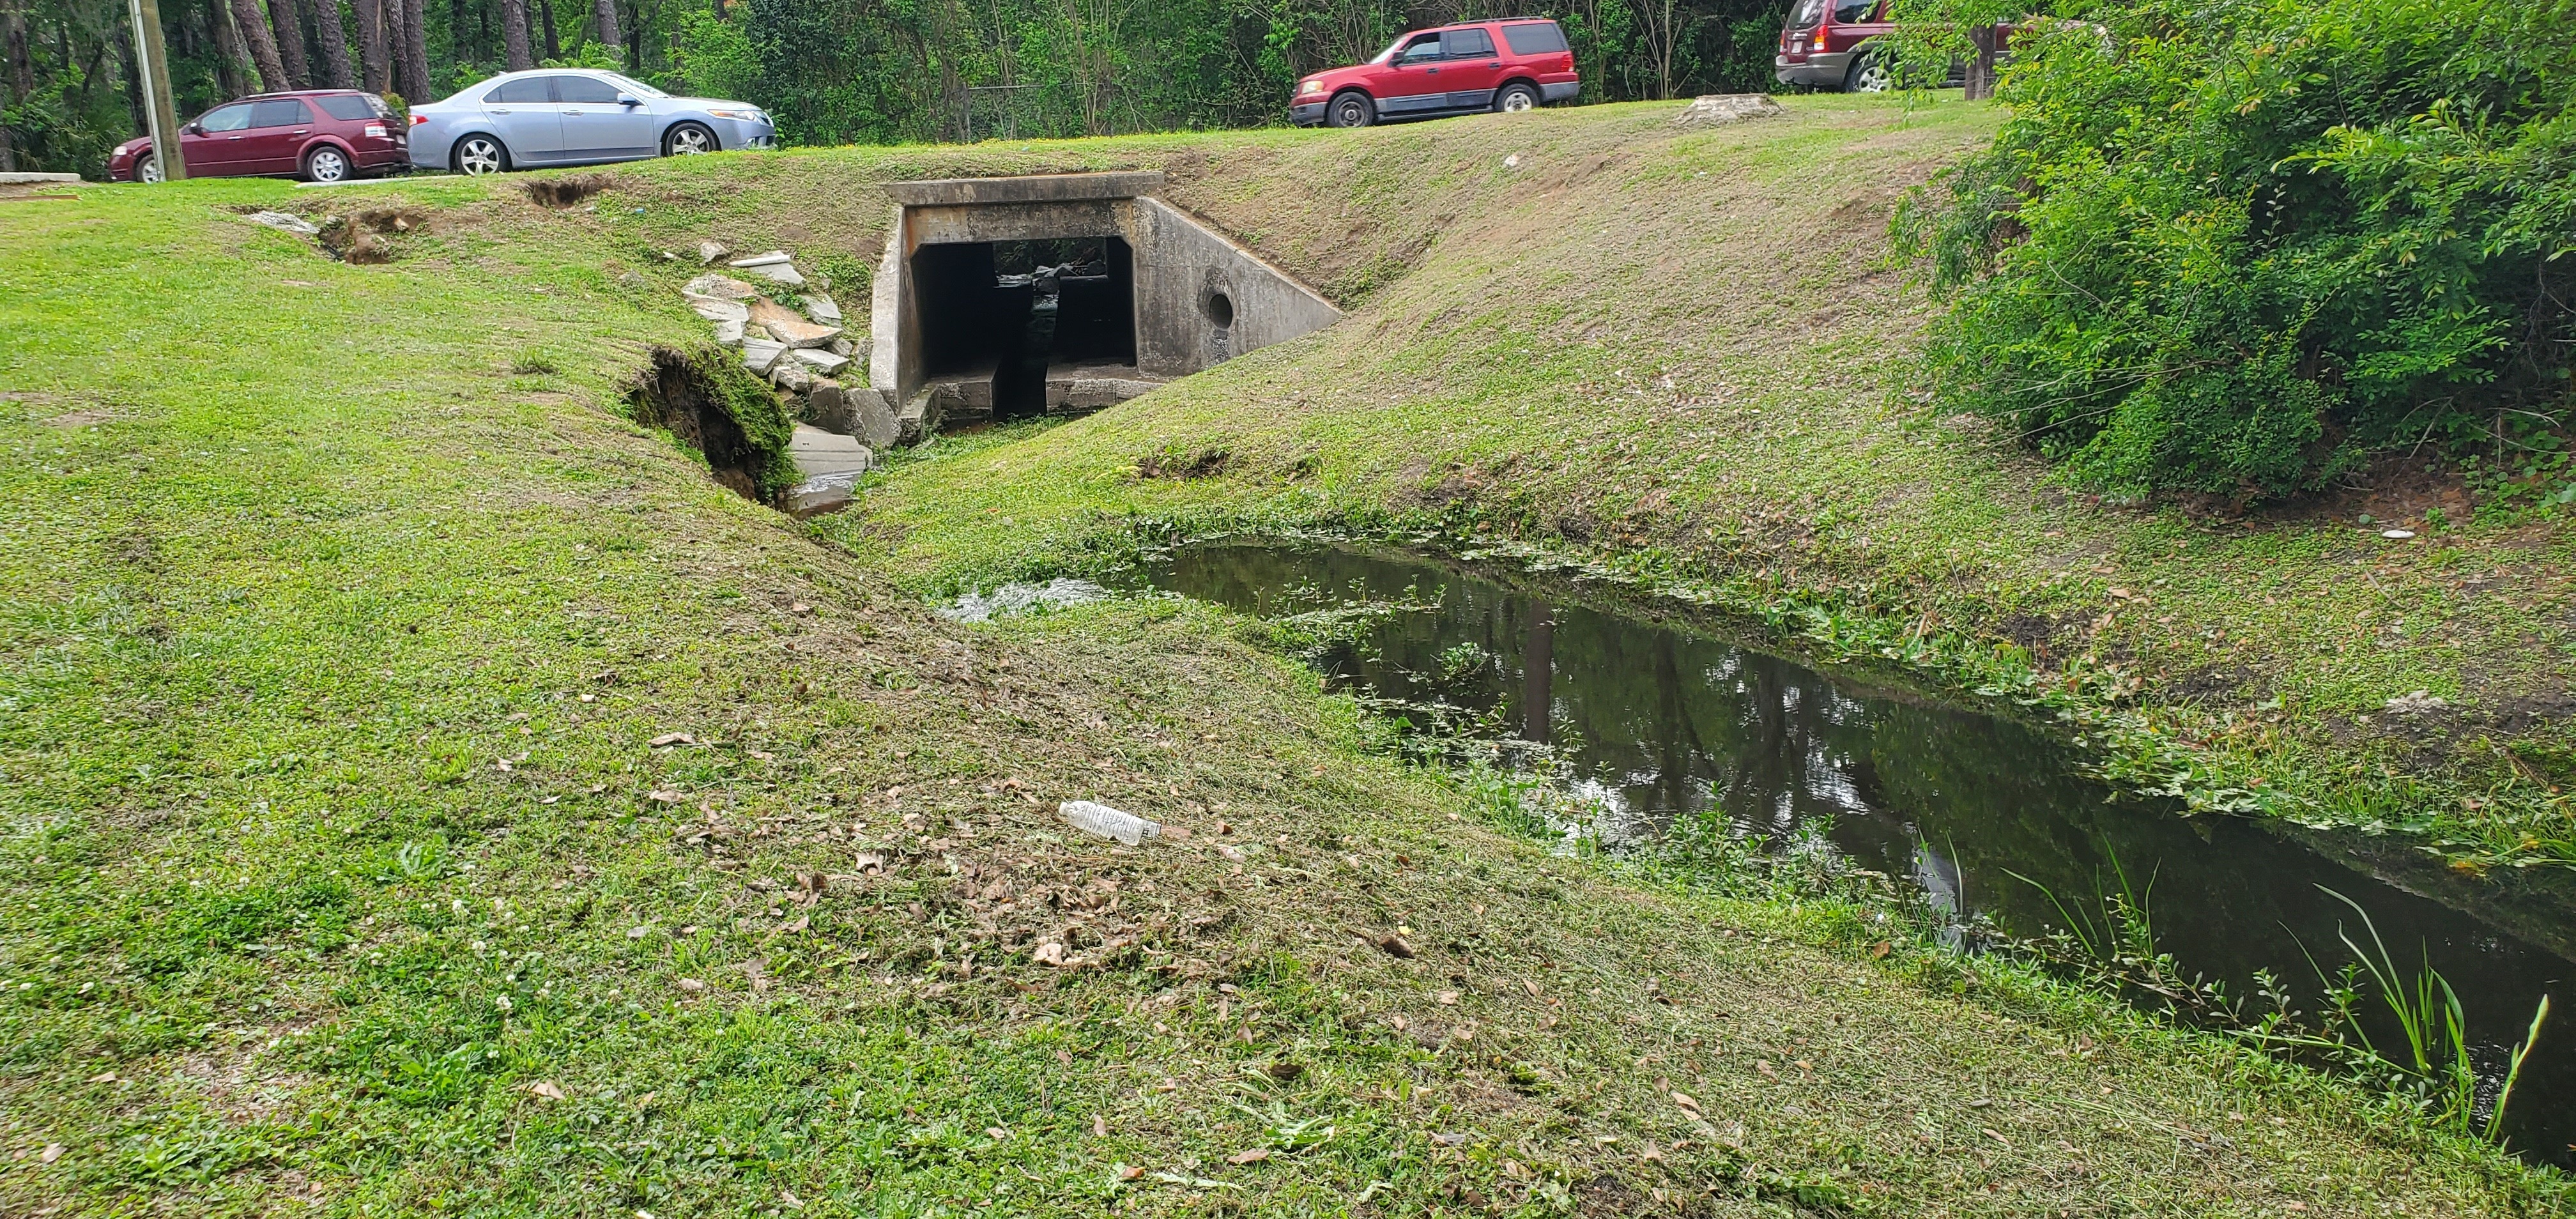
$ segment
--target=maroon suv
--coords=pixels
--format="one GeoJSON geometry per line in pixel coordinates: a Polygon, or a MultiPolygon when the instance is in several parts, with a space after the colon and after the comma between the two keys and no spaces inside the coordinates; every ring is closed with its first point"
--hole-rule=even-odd
{"type": "MultiPolygon", "coordinates": [[[[219,106],[180,128],[177,140],[189,177],[291,175],[315,182],[338,182],[407,165],[406,127],[377,95],[351,90],[310,90],[256,95],[219,106]]],[[[129,141],[114,150],[107,166],[110,180],[156,182],[164,178],[148,137],[129,141]]]]}
{"type": "Polygon", "coordinates": [[[1292,119],[1301,126],[1362,127],[1384,120],[1479,111],[1520,112],[1540,104],[1573,99],[1581,87],[1566,37],[1556,22],[1535,17],[1466,23],[1406,33],[1366,64],[1325,70],[1300,79],[1291,109],[1292,119]]]}

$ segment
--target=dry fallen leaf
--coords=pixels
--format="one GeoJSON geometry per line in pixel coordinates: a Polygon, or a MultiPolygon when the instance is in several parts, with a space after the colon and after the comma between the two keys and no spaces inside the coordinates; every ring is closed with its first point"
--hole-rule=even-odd
{"type": "Polygon", "coordinates": [[[666,789],[657,789],[650,792],[647,798],[652,801],[661,803],[674,805],[682,803],[684,798],[679,792],[666,789]]]}
{"type": "Polygon", "coordinates": [[[694,740],[690,734],[683,732],[670,732],[652,738],[648,743],[652,748],[662,748],[676,745],[693,744],[694,740]]]}
{"type": "Polygon", "coordinates": [[[692,993],[698,993],[707,990],[707,985],[703,981],[692,978],[682,978],[677,983],[678,987],[685,992],[692,993]]]}
{"type": "Polygon", "coordinates": [[[1104,1138],[1109,1137],[1109,1129],[1104,1115],[1095,1113],[1092,1126],[1095,1137],[1104,1138]]]}
{"type": "Polygon", "coordinates": [[[1756,1070],[1765,1077],[1777,1079],[1777,1072],[1767,1061],[1757,1060],[1754,1064],[1756,1070]]]}
{"type": "Polygon", "coordinates": [[[1889,955],[1892,950],[1892,942],[1883,940],[1872,945],[1868,954],[1874,959],[1883,959],[1889,955]]]}
{"type": "Polygon", "coordinates": [[[857,853],[855,863],[857,870],[864,875],[882,874],[886,869],[885,856],[879,851],[863,851],[857,853]]]}
{"type": "Polygon", "coordinates": [[[1227,1162],[1238,1166],[1267,1160],[1270,1156],[1268,1149],[1252,1148],[1227,1156],[1227,1162]]]}
{"type": "Polygon", "coordinates": [[[94,1084],[112,1083],[117,1082],[117,1077],[112,1070],[92,1077],[87,1082],[94,1084]]]}
{"type": "Polygon", "coordinates": [[[1436,996],[1437,1002],[1443,1005],[1456,1005],[1460,998],[1460,992],[1453,990],[1442,990],[1436,996]]]}
{"type": "Polygon", "coordinates": [[[1700,1106],[1696,1099],[1685,1093],[1676,1090],[1671,1093],[1671,1097],[1675,1104],[1696,1114],[1700,1113],[1700,1106]]]}
{"type": "Polygon", "coordinates": [[[1008,1139],[1008,1133],[1005,1129],[998,1127],[987,1127],[984,1132],[989,1137],[997,1141],[1008,1139]]]}
{"type": "Polygon", "coordinates": [[[1061,968],[1065,961],[1065,948],[1061,942],[1049,941],[1038,946],[1032,955],[1032,960],[1037,963],[1061,968]]]}
{"type": "Polygon", "coordinates": [[[553,1101],[563,1101],[567,1096],[558,1085],[549,1079],[526,1085],[526,1091],[537,1097],[553,1101]]]}
{"type": "Polygon", "coordinates": [[[630,940],[639,940],[645,938],[649,933],[649,926],[638,926],[629,930],[626,934],[630,940]]]}
{"type": "Polygon", "coordinates": [[[40,1163],[51,1164],[57,1161],[65,1153],[66,1149],[64,1145],[59,1143],[49,1143],[39,1153],[40,1163]]]}
{"type": "Polygon", "coordinates": [[[1144,1168],[1122,1164],[1117,1167],[1117,1178],[1123,1181],[1132,1181],[1140,1179],[1144,1174],[1144,1168]]]}
{"type": "Polygon", "coordinates": [[[1378,947],[1390,955],[1403,959],[1413,959],[1416,954],[1414,949],[1404,940],[1398,936],[1390,935],[1375,941],[1378,947]]]}

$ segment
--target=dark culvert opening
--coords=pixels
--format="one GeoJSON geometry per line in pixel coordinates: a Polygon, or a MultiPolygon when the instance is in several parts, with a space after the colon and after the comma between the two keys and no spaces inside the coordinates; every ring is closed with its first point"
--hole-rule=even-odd
{"type": "Polygon", "coordinates": [[[1048,370],[1081,365],[1132,366],[1135,362],[1133,261],[1129,245],[1116,235],[1059,239],[925,245],[914,255],[913,271],[920,307],[924,372],[930,380],[989,381],[993,416],[1007,420],[1045,412],[1048,370]]]}

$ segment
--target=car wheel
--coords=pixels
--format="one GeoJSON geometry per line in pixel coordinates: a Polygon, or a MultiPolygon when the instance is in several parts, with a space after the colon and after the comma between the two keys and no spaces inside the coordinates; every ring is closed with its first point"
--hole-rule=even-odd
{"type": "Polygon", "coordinates": [[[1886,93],[1895,86],[1895,75],[1892,64],[1885,55],[1869,54],[1857,59],[1846,76],[1845,91],[1855,93],[1886,93]]]}
{"type": "Polygon", "coordinates": [[[1324,108],[1324,125],[1328,127],[1365,127],[1377,121],[1377,103],[1370,101],[1366,93],[1350,92],[1333,99],[1333,104],[1324,108]]]}
{"type": "Polygon", "coordinates": [[[351,165],[347,155],[336,148],[326,146],[315,150],[306,158],[304,175],[307,181],[317,183],[335,183],[348,180],[351,175],[351,165]]]}
{"type": "Polygon", "coordinates": [[[135,181],[143,183],[160,183],[165,181],[165,176],[155,156],[147,153],[138,158],[134,171],[135,181]]]}
{"type": "Polygon", "coordinates": [[[663,139],[663,156],[697,155],[719,151],[718,141],[710,129],[695,123],[682,123],[672,127],[663,139]]]}
{"type": "Polygon", "coordinates": [[[1503,113],[1522,113],[1536,108],[1540,102],[1539,92],[1529,84],[1516,82],[1503,88],[1498,94],[1494,103],[1494,110],[1503,113]]]}
{"type": "Polygon", "coordinates": [[[450,164],[459,172],[474,176],[504,172],[510,168],[510,158],[505,146],[494,137],[479,134],[468,136],[460,140],[453,150],[450,164]]]}

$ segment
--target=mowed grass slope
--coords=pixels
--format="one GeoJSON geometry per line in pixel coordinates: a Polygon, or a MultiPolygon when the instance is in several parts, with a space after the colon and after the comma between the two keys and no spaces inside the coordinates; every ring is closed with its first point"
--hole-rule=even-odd
{"type": "Polygon", "coordinates": [[[1258,522],[1438,529],[1465,540],[1514,538],[1710,589],[1717,603],[1781,617],[1829,655],[1906,656],[1967,687],[1995,682],[2074,710],[2119,777],[2189,795],[2197,805],[2400,833],[2474,868],[2576,862],[2576,813],[2559,789],[2576,771],[2568,712],[2570,535],[2563,516],[2478,511],[2454,480],[2413,469],[2385,471],[2379,489],[2269,517],[2104,505],[2054,487],[2031,454],[1973,419],[1934,417],[1918,404],[1913,356],[1929,305],[1889,253],[1888,220],[1906,190],[1991,133],[1994,111],[1952,100],[1790,97],[1788,116],[1702,132],[1673,129],[1668,106],[1608,107],[1274,140],[1192,161],[1175,195],[1355,308],[1338,328],[1246,357],[1103,415],[900,472],[835,532],[919,588],[949,588],[1011,572],[1077,567],[1144,517],[1197,529],[1258,522]],[[1190,480],[1135,477],[1139,465],[1217,472],[1190,480]],[[2415,527],[2409,542],[2378,537],[2391,521],[2415,527]]]}
{"type": "MultiPolygon", "coordinates": [[[[2034,1214],[2527,1213],[2560,1204],[2564,1183],[2416,1126],[2390,1105],[1994,967],[1894,946],[1866,913],[1829,903],[1755,904],[1639,888],[1481,826],[1490,797],[1375,755],[1366,721],[1214,613],[1127,603],[986,629],[943,623],[836,545],[717,488],[691,456],[619,414],[648,344],[698,333],[668,293],[680,275],[633,233],[671,203],[610,193],[595,214],[537,212],[506,183],[426,182],[315,198],[274,183],[198,183],[0,205],[0,1048],[0,1213],[572,1215],[1154,1213],[2034,1214]],[[347,208],[396,197],[425,211],[388,266],[347,266],[233,215],[251,205],[347,208]],[[1051,811],[1067,797],[1095,797],[1194,831],[1138,850],[1073,835],[1051,811]]],[[[721,158],[685,168],[698,183],[801,163],[721,158]]],[[[924,165],[903,151],[827,163],[924,165]]]]}

